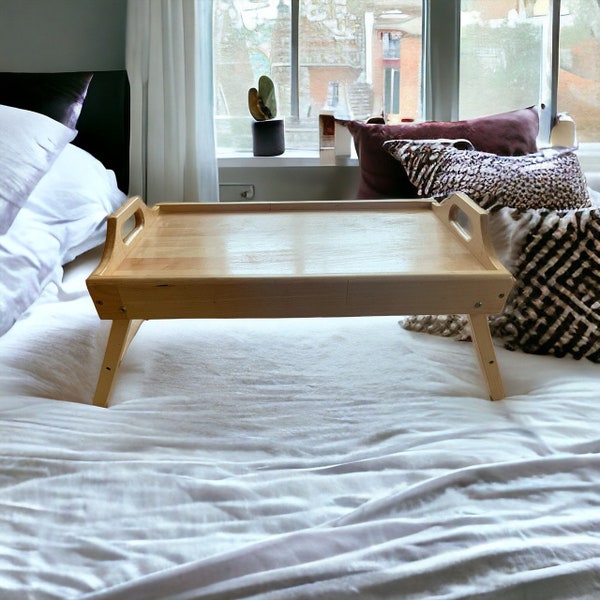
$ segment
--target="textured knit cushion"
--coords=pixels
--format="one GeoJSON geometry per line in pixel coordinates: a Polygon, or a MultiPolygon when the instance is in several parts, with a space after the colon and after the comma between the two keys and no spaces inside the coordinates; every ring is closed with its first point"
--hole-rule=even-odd
{"type": "Polygon", "coordinates": [[[491,333],[501,340],[505,347],[512,350],[519,349],[529,353],[550,354],[560,357],[570,355],[576,359],[585,358],[600,363],[600,209],[585,209],[570,211],[507,211],[498,217],[517,219],[515,237],[513,274],[517,282],[502,314],[491,320],[491,333]]]}
{"type": "MultiPolygon", "coordinates": [[[[491,334],[508,349],[560,357],[569,355],[577,359],[586,358],[594,362],[600,362],[600,208],[565,211],[537,210],[521,211],[514,209],[503,208],[494,215],[496,231],[502,230],[511,239],[512,249],[505,259],[505,265],[517,280],[502,314],[489,317],[491,334]]],[[[407,317],[401,321],[401,326],[408,330],[449,337],[462,341],[471,339],[471,332],[467,317],[463,315],[421,315],[407,317]]]]}
{"type": "Polygon", "coordinates": [[[389,141],[384,144],[384,148],[403,165],[410,180],[417,187],[420,196],[442,198],[455,191],[465,192],[477,203],[485,209],[504,206],[523,209],[538,208],[565,209],[587,207],[590,203],[586,180],[577,157],[573,151],[537,153],[524,156],[504,157],[477,151],[461,151],[449,146],[433,142],[429,144],[401,141],[389,141]]]}
{"type": "Polygon", "coordinates": [[[469,321],[467,315],[449,314],[443,314],[439,315],[413,315],[405,317],[399,322],[402,327],[407,330],[443,337],[450,337],[458,341],[471,341],[471,333],[469,321]]]}
{"type": "Polygon", "coordinates": [[[401,165],[396,162],[382,148],[384,141],[396,139],[434,139],[439,138],[454,139],[461,138],[469,140],[477,150],[506,156],[521,155],[536,152],[537,148],[536,141],[539,129],[539,117],[536,109],[532,107],[494,115],[453,122],[430,121],[419,123],[406,123],[397,125],[369,124],[358,121],[348,121],[343,123],[351,133],[359,160],[360,170],[360,182],[356,197],[365,199],[376,198],[413,198],[417,196],[417,190],[407,177],[401,165]]]}

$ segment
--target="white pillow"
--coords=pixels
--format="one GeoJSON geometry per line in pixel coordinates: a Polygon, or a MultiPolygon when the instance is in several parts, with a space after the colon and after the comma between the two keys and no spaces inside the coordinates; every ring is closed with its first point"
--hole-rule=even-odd
{"type": "Polygon", "coordinates": [[[17,319],[38,297],[46,285],[52,281],[58,282],[62,274],[62,266],[56,258],[59,254],[59,241],[42,224],[33,220],[30,224],[26,209],[22,209],[17,216],[13,225],[5,235],[0,236],[0,336],[9,330],[17,319]]]}
{"type": "Polygon", "coordinates": [[[46,285],[62,277],[62,266],[80,254],[103,242],[106,234],[106,217],[123,203],[127,196],[117,188],[115,174],[108,170],[96,159],[80,148],[68,144],[48,172],[39,182],[16,217],[12,226],[6,234],[0,236],[0,336],[9,330],[15,321],[39,296],[46,285]]]}
{"type": "Polygon", "coordinates": [[[48,170],[64,148],[75,136],[77,132],[61,123],[41,114],[0,104],[0,234],[6,233],[12,224],[17,214],[26,201],[32,190],[48,170]]]}
{"type": "Polygon", "coordinates": [[[58,158],[50,170],[33,190],[24,208],[34,213],[31,217],[47,226],[59,240],[61,264],[66,264],[84,252],[104,242],[106,233],[106,217],[123,204],[127,197],[118,187],[114,172],[105,168],[103,164],[89,153],[72,144],[68,144],[58,158]]]}

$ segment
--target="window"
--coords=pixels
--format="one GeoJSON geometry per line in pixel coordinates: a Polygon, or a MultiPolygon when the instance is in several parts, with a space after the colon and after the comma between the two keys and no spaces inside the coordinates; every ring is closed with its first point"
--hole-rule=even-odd
{"type": "Polygon", "coordinates": [[[521,11],[514,8],[520,4],[514,0],[463,0],[461,4],[459,111],[460,118],[469,118],[516,109],[540,103],[543,66],[544,28],[548,22],[547,15],[534,16],[526,7],[536,3],[524,3],[521,11]]]}
{"type": "MultiPolygon", "coordinates": [[[[214,0],[215,38],[216,126],[218,153],[252,149],[250,119],[247,103],[248,88],[256,86],[260,74],[270,74],[278,89],[279,115],[286,119],[286,149],[318,149],[318,113],[326,109],[344,117],[359,118],[382,113],[395,113],[405,119],[438,118],[466,118],[544,103],[553,111],[570,113],[577,123],[579,142],[600,142],[600,0],[214,0]]],[[[542,115],[548,133],[551,114],[548,110],[542,115]]]]}
{"type": "Polygon", "coordinates": [[[542,103],[553,104],[556,111],[569,113],[576,121],[579,142],[600,141],[600,0],[563,0],[557,4],[559,17],[560,45],[556,46],[552,34],[551,16],[554,4],[547,0],[462,0],[461,8],[460,83],[460,117],[465,118],[542,103]],[[558,55],[557,81],[546,81],[546,74],[550,68],[550,55],[553,49],[558,55]]]}
{"type": "Polygon", "coordinates": [[[286,149],[318,149],[318,113],[324,110],[333,111],[339,115],[360,118],[391,111],[412,119],[421,117],[421,0],[215,0],[214,20],[215,26],[216,131],[219,152],[251,149],[250,117],[247,105],[247,90],[256,86],[260,75],[268,74],[277,85],[278,113],[286,119],[286,149]],[[296,60],[292,52],[292,23],[297,23],[298,38],[296,60]]]}

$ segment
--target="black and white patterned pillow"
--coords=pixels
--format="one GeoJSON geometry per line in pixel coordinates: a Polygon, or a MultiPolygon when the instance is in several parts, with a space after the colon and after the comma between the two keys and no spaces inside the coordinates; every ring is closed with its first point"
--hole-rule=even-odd
{"type": "Polygon", "coordinates": [[[406,330],[438,336],[452,338],[457,341],[472,341],[470,325],[467,315],[451,314],[430,315],[426,314],[424,315],[412,315],[402,318],[398,323],[406,330]]]}
{"type": "Polygon", "coordinates": [[[410,180],[417,188],[420,196],[442,198],[453,192],[462,191],[483,208],[490,209],[505,206],[524,209],[532,208],[567,209],[589,207],[590,202],[586,181],[577,156],[571,150],[552,151],[519,156],[500,156],[472,150],[465,151],[434,141],[424,143],[420,141],[395,140],[384,142],[384,149],[403,165],[410,180]]]}
{"type": "Polygon", "coordinates": [[[522,212],[504,210],[496,216],[501,219],[513,219],[515,223],[513,254],[511,268],[516,282],[502,314],[491,318],[490,327],[493,336],[499,339],[505,347],[512,350],[519,349],[529,353],[554,355],[558,357],[569,355],[577,359],[586,358],[594,362],[600,362],[600,209],[587,209],[566,211],[532,210],[522,212]]]}
{"type": "MultiPolygon", "coordinates": [[[[560,357],[569,355],[577,359],[586,358],[596,363],[600,362],[600,208],[567,211],[502,209],[494,214],[497,230],[504,230],[511,239],[511,253],[504,264],[512,273],[516,281],[502,314],[489,317],[491,334],[508,349],[560,357]]],[[[470,341],[470,329],[467,317],[463,315],[421,315],[407,317],[400,322],[404,329],[470,341]]]]}
{"type": "MultiPolygon", "coordinates": [[[[490,220],[496,249],[505,266],[513,273],[517,282],[502,314],[490,317],[490,331],[508,348],[533,353],[586,357],[600,363],[599,310],[600,237],[598,211],[592,209],[586,181],[576,155],[570,150],[511,157],[503,157],[471,150],[458,150],[445,143],[396,140],[384,143],[385,149],[403,164],[409,178],[421,196],[443,199],[453,191],[463,191],[482,207],[491,210],[490,220]]],[[[417,315],[404,318],[400,323],[405,329],[463,340],[471,339],[468,318],[463,315],[417,315]]]]}

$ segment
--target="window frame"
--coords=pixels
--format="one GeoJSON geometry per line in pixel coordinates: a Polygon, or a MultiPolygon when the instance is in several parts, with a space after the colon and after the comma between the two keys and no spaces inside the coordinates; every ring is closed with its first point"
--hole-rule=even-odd
{"type": "MultiPolygon", "coordinates": [[[[453,121],[458,119],[459,103],[460,41],[461,31],[461,0],[445,0],[441,2],[433,0],[424,0],[423,13],[423,43],[424,93],[425,120],[453,121]],[[430,39],[445,39],[443,44],[429,44],[430,39]]],[[[549,141],[551,129],[558,113],[557,101],[560,54],[560,8],[561,0],[549,0],[549,34],[545,40],[543,49],[545,72],[541,83],[539,112],[540,118],[540,128],[539,139],[543,144],[549,141]]]]}
{"type": "MultiPolygon", "coordinates": [[[[423,77],[422,93],[423,120],[454,121],[458,119],[459,110],[461,11],[461,0],[423,0],[422,16],[422,65],[423,77]],[[429,44],[432,39],[438,40],[443,39],[444,43],[429,44]]],[[[549,142],[551,128],[558,113],[557,103],[560,50],[560,16],[561,0],[549,0],[549,32],[543,48],[545,68],[541,84],[539,112],[540,116],[540,132],[539,139],[542,144],[549,142]]],[[[290,117],[292,121],[299,118],[299,44],[300,0],[291,0],[291,50],[290,63],[291,80],[290,117]]],[[[296,162],[307,156],[318,156],[318,150],[306,150],[283,154],[296,162]]],[[[594,156],[600,142],[585,144],[594,156]]],[[[218,158],[226,158],[230,154],[221,152],[218,158]]],[[[271,166],[278,163],[262,160],[266,165],[271,166]]],[[[240,161],[240,151],[232,151],[240,161]]]]}

